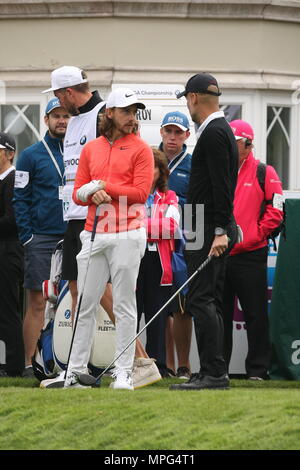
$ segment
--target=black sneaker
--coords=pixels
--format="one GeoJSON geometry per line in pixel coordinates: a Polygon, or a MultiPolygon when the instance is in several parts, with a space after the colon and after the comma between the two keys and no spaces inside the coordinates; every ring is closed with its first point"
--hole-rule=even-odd
{"type": "Polygon", "coordinates": [[[202,376],[198,374],[192,374],[192,375],[189,381],[184,383],[171,385],[169,388],[171,390],[193,390],[214,389],[229,389],[229,378],[227,374],[225,374],[219,377],[207,376],[202,376]]]}
{"type": "Polygon", "coordinates": [[[176,374],[175,373],[172,369],[168,368],[167,369],[167,375],[168,373],[167,377],[174,378],[176,378],[176,374]]]}
{"type": "Polygon", "coordinates": [[[8,377],[8,375],[6,371],[4,369],[0,369],[0,378],[8,377]]]}
{"type": "Polygon", "coordinates": [[[190,379],[191,375],[191,374],[190,370],[186,367],[180,367],[177,369],[177,373],[176,375],[178,379],[184,379],[182,380],[190,379]]]}
{"type": "Polygon", "coordinates": [[[163,379],[169,379],[170,377],[174,378],[175,377],[176,379],[176,375],[175,372],[172,371],[172,369],[170,369],[167,367],[159,367],[158,365],[159,372],[163,379]]]}
{"type": "Polygon", "coordinates": [[[35,376],[34,371],[32,366],[29,366],[25,368],[22,374],[22,378],[35,378],[35,376]]]}

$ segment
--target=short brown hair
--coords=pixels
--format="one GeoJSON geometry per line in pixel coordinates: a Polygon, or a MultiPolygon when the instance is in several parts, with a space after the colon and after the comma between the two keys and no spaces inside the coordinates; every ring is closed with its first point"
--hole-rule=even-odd
{"type": "Polygon", "coordinates": [[[168,166],[168,161],[166,155],[161,151],[154,147],[152,147],[153,154],[154,158],[155,167],[159,168],[160,175],[156,183],[158,190],[164,193],[168,191],[168,179],[170,172],[168,166]]]}

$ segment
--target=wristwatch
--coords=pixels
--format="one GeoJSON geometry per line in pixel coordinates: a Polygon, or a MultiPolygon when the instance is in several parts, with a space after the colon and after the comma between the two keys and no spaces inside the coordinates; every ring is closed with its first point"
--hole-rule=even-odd
{"type": "Polygon", "coordinates": [[[227,235],[227,231],[224,228],[220,227],[216,227],[215,230],[214,234],[218,236],[223,235],[227,235]]]}

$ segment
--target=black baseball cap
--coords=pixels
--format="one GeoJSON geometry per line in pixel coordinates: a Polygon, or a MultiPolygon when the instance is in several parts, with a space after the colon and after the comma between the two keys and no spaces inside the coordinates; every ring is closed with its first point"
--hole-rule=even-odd
{"type": "Polygon", "coordinates": [[[3,132],[0,132],[0,149],[6,149],[10,151],[15,151],[16,149],[16,144],[14,138],[10,135],[3,132]]]}
{"type": "Polygon", "coordinates": [[[187,93],[201,93],[208,94],[216,96],[220,96],[221,94],[218,84],[217,80],[211,75],[207,73],[200,73],[191,77],[187,82],[185,88],[183,92],[177,94],[177,99],[187,95],[187,93]],[[212,85],[218,88],[218,92],[212,91],[208,89],[212,85]]]}

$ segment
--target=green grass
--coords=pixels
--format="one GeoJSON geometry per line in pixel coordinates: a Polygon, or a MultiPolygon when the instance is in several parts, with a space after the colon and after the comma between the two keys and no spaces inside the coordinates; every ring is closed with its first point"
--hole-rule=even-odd
{"type": "Polygon", "coordinates": [[[39,389],[37,380],[31,379],[4,379],[0,378],[0,449],[13,450],[25,449],[29,450],[76,449],[129,450],[199,450],[233,449],[250,450],[258,449],[276,450],[300,450],[300,382],[270,381],[257,383],[243,380],[233,380],[231,389],[226,391],[191,391],[187,392],[169,391],[168,387],[174,380],[166,379],[151,386],[134,392],[114,391],[108,388],[109,379],[104,379],[101,388],[85,390],[39,389]]]}

